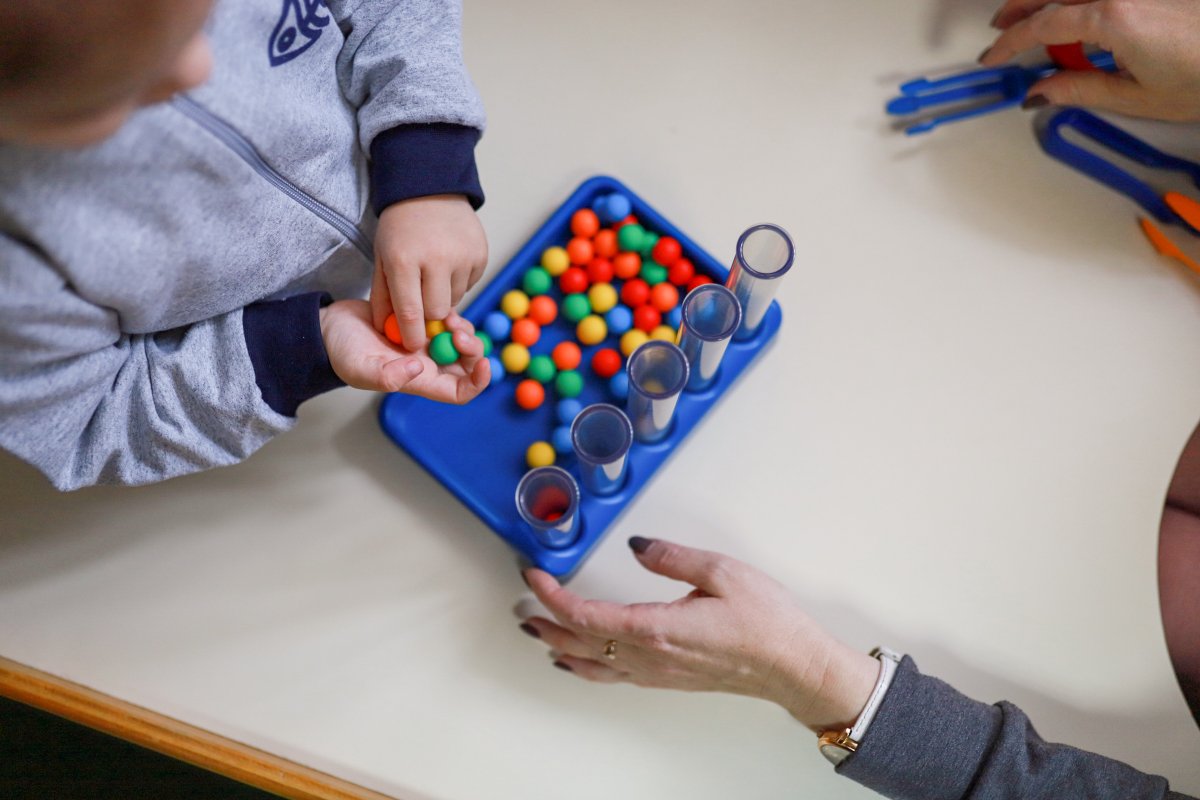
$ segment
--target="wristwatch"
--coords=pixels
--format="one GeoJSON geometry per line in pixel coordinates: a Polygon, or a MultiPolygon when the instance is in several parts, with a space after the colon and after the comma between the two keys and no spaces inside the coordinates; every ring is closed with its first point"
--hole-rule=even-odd
{"type": "Polygon", "coordinates": [[[819,735],[818,744],[819,750],[835,767],[856,751],[889,688],[902,656],[886,647],[877,647],[869,654],[880,661],[880,672],[874,688],[856,722],[849,728],[824,731],[819,735]]]}

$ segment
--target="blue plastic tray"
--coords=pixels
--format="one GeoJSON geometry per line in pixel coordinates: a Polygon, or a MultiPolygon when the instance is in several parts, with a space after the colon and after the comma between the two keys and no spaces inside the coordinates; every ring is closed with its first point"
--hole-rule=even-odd
{"type": "MultiPolygon", "coordinates": [[[[526,471],[525,451],[533,441],[549,440],[556,423],[552,386],[542,407],[531,412],[518,408],[512,395],[520,376],[506,376],[466,406],[445,405],[399,393],[385,396],[379,416],[383,430],[526,560],[558,577],[572,574],[677,447],[769,343],[781,326],[782,312],[773,302],[756,337],[744,342],[734,342],[728,347],[716,383],[701,393],[685,392],[678,403],[671,433],[665,440],[651,445],[634,444],[630,456],[627,484],[619,494],[603,498],[592,497],[581,488],[581,535],[570,547],[553,550],[540,546],[517,514],[514,498],[517,484],[526,471]]],[[[634,214],[649,231],[675,237],[698,272],[724,283],[728,270],[634,193],[614,178],[599,176],[585,181],[554,213],[462,314],[479,328],[485,315],[498,308],[503,293],[520,286],[525,270],[538,264],[544,249],[570,240],[569,221],[574,211],[589,206],[599,196],[619,191],[630,199],[634,214]]],[[[615,402],[605,381],[589,373],[592,353],[603,347],[616,347],[616,335],[599,345],[582,348],[585,387],[579,399],[585,406],[597,402],[615,402]]],[[[573,337],[573,326],[560,320],[545,328],[531,354],[549,353],[558,342],[573,337]]],[[[560,457],[558,463],[578,477],[574,456],[560,457]]],[[[557,302],[562,298],[557,286],[551,291],[557,302]]]]}

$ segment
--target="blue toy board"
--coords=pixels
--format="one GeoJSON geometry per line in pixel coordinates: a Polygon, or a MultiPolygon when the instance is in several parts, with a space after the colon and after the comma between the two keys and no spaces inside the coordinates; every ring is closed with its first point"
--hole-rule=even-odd
{"type": "MultiPolygon", "coordinates": [[[[651,445],[635,442],[629,455],[628,475],[624,488],[613,496],[593,497],[581,485],[579,537],[562,549],[548,549],[539,544],[518,514],[515,502],[516,487],[527,470],[525,451],[534,441],[549,441],[556,424],[554,390],[548,386],[546,403],[531,412],[520,408],[514,401],[514,389],[523,376],[509,375],[491,385],[466,406],[448,405],[398,393],[385,396],[379,413],[382,430],[531,564],[559,577],[571,575],[668,458],[771,341],[783,320],[778,303],[772,303],[755,337],[729,344],[715,382],[705,391],[682,393],[668,437],[651,445]]],[[[542,252],[552,246],[564,246],[571,237],[570,218],[577,209],[588,208],[601,196],[619,192],[631,201],[633,213],[647,230],[676,238],[697,272],[723,284],[729,271],[627,187],[611,177],[599,176],[587,180],[571,195],[461,314],[479,329],[485,316],[499,307],[502,295],[520,286],[525,271],[539,263],[542,252]]],[[[583,393],[577,399],[585,406],[601,401],[625,406],[610,394],[608,381],[590,373],[591,356],[602,347],[617,348],[617,335],[610,333],[602,344],[581,347],[584,357],[579,371],[585,376],[583,393]]],[[[549,354],[557,343],[574,337],[574,324],[559,320],[545,327],[531,354],[549,354]]],[[[574,455],[559,456],[557,463],[579,478],[574,455]]],[[[559,303],[563,297],[556,284],[549,293],[559,303]]],[[[497,353],[504,342],[495,342],[497,353]]]]}

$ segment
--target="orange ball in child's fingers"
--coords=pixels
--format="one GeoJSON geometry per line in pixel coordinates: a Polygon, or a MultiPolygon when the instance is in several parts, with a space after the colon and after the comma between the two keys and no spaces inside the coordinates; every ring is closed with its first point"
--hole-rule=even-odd
{"type": "Polygon", "coordinates": [[[385,336],[389,341],[398,346],[403,346],[403,341],[396,315],[392,313],[385,319],[383,331],[385,336]]]}

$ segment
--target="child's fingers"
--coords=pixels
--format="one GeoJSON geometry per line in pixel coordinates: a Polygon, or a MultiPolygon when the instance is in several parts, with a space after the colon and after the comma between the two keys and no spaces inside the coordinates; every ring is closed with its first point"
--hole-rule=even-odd
{"type": "Polygon", "coordinates": [[[451,298],[451,285],[446,276],[437,271],[427,269],[422,271],[421,292],[426,319],[435,320],[444,320],[450,313],[452,309],[451,298]]]}
{"type": "Polygon", "coordinates": [[[1100,7],[1096,2],[1072,5],[1056,5],[1048,6],[1008,28],[980,58],[980,63],[985,66],[992,67],[1006,63],[1021,53],[1037,47],[1078,42],[1093,43],[1109,49],[1105,44],[1108,36],[1101,23],[1100,7]]]}
{"type": "Polygon", "coordinates": [[[382,332],[386,318],[392,313],[392,304],[389,292],[386,276],[381,266],[377,264],[373,276],[370,297],[370,303],[373,328],[382,332]]]}
{"type": "Polygon", "coordinates": [[[419,270],[412,268],[402,268],[393,272],[389,280],[392,308],[396,315],[398,324],[405,347],[414,352],[426,346],[425,323],[425,315],[421,300],[421,283],[419,270]]]}
{"type": "Polygon", "coordinates": [[[456,381],[456,394],[452,402],[459,404],[464,404],[469,402],[479,395],[488,385],[490,381],[490,364],[488,360],[480,357],[469,373],[456,381]]]}
{"type": "Polygon", "coordinates": [[[468,287],[468,274],[463,270],[455,270],[451,277],[451,303],[452,307],[457,307],[465,294],[468,287]]]}

